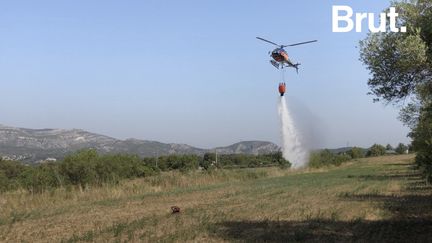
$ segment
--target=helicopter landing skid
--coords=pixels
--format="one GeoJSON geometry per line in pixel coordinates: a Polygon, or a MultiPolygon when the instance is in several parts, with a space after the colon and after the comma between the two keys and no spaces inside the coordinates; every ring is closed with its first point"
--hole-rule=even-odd
{"type": "Polygon", "coordinates": [[[270,63],[275,67],[278,69],[280,69],[280,67],[279,63],[273,60],[270,60],[270,63]]]}

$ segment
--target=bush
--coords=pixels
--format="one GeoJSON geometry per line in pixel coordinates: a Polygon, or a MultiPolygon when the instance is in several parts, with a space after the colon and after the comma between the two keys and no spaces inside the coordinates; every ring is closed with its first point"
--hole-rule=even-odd
{"type": "Polygon", "coordinates": [[[9,188],[9,180],[6,176],[4,172],[5,171],[0,170],[0,192],[3,192],[8,190],[9,188]]]}
{"type": "Polygon", "coordinates": [[[325,149],[317,152],[312,152],[310,156],[309,163],[310,166],[316,168],[325,166],[334,165],[338,166],[347,161],[351,159],[351,156],[350,156],[346,154],[335,154],[330,151],[331,150],[325,149]]]}
{"type": "Polygon", "coordinates": [[[114,154],[116,155],[98,155],[95,150],[82,150],[74,154],[67,156],[61,164],[61,173],[64,175],[68,182],[74,185],[79,185],[84,188],[88,185],[92,184],[97,185],[101,185],[105,183],[112,184],[117,184],[122,179],[128,179],[148,176],[157,173],[153,166],[148,165],[145,160],[141,160],[138,156],[134,155],[114,154]]]}
{"type": "Polygon", "coordinates": [[[3,183],[7,183],[6,185],[0,186],[1,187],[5,190],[11,190],[16,189],[20,187],[20,182],[19,177],[23,172],[24,171],[26,166],[25,166],[21,163],[17,161],[4,160],[0,160],[0,171],[3,183]]]}
{"type": "Polygon", "coordinates": [[[199,156],[195,155],[170,155],[168,156],[160,156],[158,159],[158,168],[162,170],[163,171],[176,170],[185,171],[197,169],[200,163],[201,159],[199,156]]]}
{"type": "Polygon", "coordinates": [[[36,166],[28,166],[23,172],[20,176],[21,185],[29,191],[34,193],[38,193],[59,187],[62,185],[62,180],[60,177],[57,166],[56,164],[44,164],[36,166]]]}
{"type": "Polygon", "coordinates": [[[284,159],[281,152],[265,154],[254,155],[246,154],[221,154],[217,156],[218,160],[216,165],[216,155],[213,153],[208,153],[204,154],[202,161],[200,161],[200,166],[206,169],[217,167],[224,168],[254,168],[259,167],[278,166],[282,168],[288,168],[291,166],[290,162],[284,159]]]}
{"type": "Polygon", "coordinates": [[[408,146],[404,145],[406,144],[400,143],[399,143],[395,150],[395,152],[399,154],[403,154],[406,153],[407,149],[408,151],[408,146]]]}
{"type": "Polygon", "coordinates": [[[386,151],[386,148],[384,146],[377,144],[375,144],[370,147],[367,153],[368,158],[369,157],[372,157],[385,155],[386,151]]]}
{"type": "Polygon", "coordinates": [[[66,156],[60,167],[62,175],[64,175],[68,182],[74,185],[78,185],[82,188],[84,188],[90,184],[94,184],[97,180],[96,179],[96,161],[98,157],[96,150],[90,149],[82,150],[70,155],[66,156]]]}
{"type": "Polygon", "coordinates": [[[347,153],[352,159],[363,158],[365,155],[364,151],[363,150],[363,149],[356,147],[354,147],[350,149],[347,153]]]}
{"type": "Polygon", "coordinates": [[[0,170],[4,172],[5,176],[10,179],[16,178],[24,171],[25,167],[23,164],[17,161],[4,160],[0,160],[0,170]]]}

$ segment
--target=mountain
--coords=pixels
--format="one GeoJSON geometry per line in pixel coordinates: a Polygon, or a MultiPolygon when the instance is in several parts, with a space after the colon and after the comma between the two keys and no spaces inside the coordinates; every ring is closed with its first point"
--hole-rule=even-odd
{"type": "Polygon", "coordinates": [[[218,153],[229,154],[262,154],[271,152],[278,151],[280,150],[279,146],[273,143],[261,141],[244,141],[225,147],[220,147],[216,148],[216,149],[218,153]]]}
{"type": "Polygon", "coordinates": [[[80,149],[89,148],[93,148],[102,153],[123,153],[136,154],[142,157],[149,157],[173,154],[196,154],[200,155],[210,151],[216,151],[222,154],[240,153],[245,154],[259,154],[279,151],[279,147],[271,142],[257,141],[247,141],[241,142],[225,147],[220,147],[212,149],[203,149],[190,146],[185,144],[167,143],[163,143],[155,141],[132,139],[120,140],[107,136],[93,133],[78,129],[64,130],[66,129],[35,129],[19,128],[0,125],[0,156],[7,158],[19,160],[30,163],[48,159],[61,159],[66,155],[80,149]]]}

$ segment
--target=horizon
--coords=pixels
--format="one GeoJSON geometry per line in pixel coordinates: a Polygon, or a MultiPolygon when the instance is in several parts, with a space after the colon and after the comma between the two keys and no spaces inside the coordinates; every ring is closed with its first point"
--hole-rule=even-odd
{"type": "MultiPolygon", "coordinates": [[[[47,130],[51,130],[68,131],[77,130],[97,135],[103,136],[122,141],[129,140],[147,141],[152,142],[157,142],[167,144],[181,144],[191,146],[198,149],[203,149],[208,150],[220,148],[227,147],[240,143],[249,142],[259,142],[272,143],[280,147],[282,146],[271,141],[261,140],[241,140],[228,144],[222,145],[218,145],[214,147],[205,147],[195,146],[188,144],[173,142],[164,142],[156,140],[139,139],[132,137],[122,139],[120,138],[109,136],[105,134],[95,133],[95,132],[78,128],[65,129],[63,128],[34,128],[16,127],[3,124],[0,124],[0,128],[5,128],[22,129],[38,131],[47,130]]],[[[369,146],[364,146],[350,145],[338,147],[330,147],[314,148],[310,148],[311,151],[316,150],[330,149],[331,150],[336,149],[351,148],[356,147],[364,149],[370,148],[373,144],[369,146]]],[[[393,147],[395,147],[399,144],[389,144],[393,147]]],[[[388,143],[380,145],[386,146],[388,143]]],[[[408,145],[410,144],[405,144],[408,145]]]]}

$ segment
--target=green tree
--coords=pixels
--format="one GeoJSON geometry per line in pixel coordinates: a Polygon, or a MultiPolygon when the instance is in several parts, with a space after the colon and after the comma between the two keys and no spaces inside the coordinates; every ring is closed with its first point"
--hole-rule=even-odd
{"type": "Polygon", "coordinates": [[[7,190],[16,189],[21,186],[20,177],[21,175],[24,171],[26,167],[22,163],[18,161],[4,160],[0,160],[0,170],[4,176],[8,180],[3,180],[3,182],[7,182],[7,186],[5,187],[7,190]]]}
{"type": "Polygon", "coordinates": [[[403,100],[405,105],[401,110],[399,119],[406,125],[410,127],[412,131],[410,135],[413,140],[414,149],[417,151],[416,162],[423,167],[426,174],[430,176],[432,172],[432,150],[430,146],[432,138],[430,116],[431,118],[432,89],[432,0],[392,2],[399,15],[397,25],[407,27],[407,33],[395,33],[391,32],[379,33],[370,33],[367,38],[360,42],[360,59],[370,71],[371,77],[368,82],[371,92],[369,93],[375,96],[374,101],[382,100],[386,103],[400,104],[403,100]]]}
{"type": "Polygon", "coordinates": [[[367,154],[368,157],[380,156],[385,154],[386,153],[386,149],[383,145],[375,144],[371,146],[368,151],[367,154]]]}
{"type": "MultiPolygon", "coordinates": [[[[207,152],[208,153],[205,153],[201,162],[200,161],[200,166],[207,170],[211,168],[212,168],[213,162],[215,162],[216,158],[216,154],[215,153],[211,153],[207,152]]],[[[226,157],[223,155],[218,157],[223,161],[225,161],[221,158],[226,157]]]]}
{"type": "Polygon", "coordinates": [[[386,145],[386,150],[393,150],[393,147],[389,144],[386,145]]]}
{"type": "Polygon", "coordinates": [[[90,149],[82,150],[76,153],[66,156],[60,167],[61,172],[70,183],[74,185],[78,185],[82,188],[95,183],[97,178],[97,173],[95,169],[96,161],[98,157],[96,150],[90,149]]]}
{"type": "Polygon", "coordinates": [[[3,192],[8,190],[9,188],[9,180],[5,174],[4,171],[0,170],[0,192],[3,192]]]}
{"type": "Polygon", "coordinates": [[[43,164],[41,165],[33,166],[29,166],[25,168],[24,172],[20,175],[21,179],[22,186],[32,193],[39,193],[48,190],[53,189],[60,186],[62,182],[62,180],[59,176],[56,164],[43,164]]]}
{"type": "Polygon", "coordinates": [[[417,126],[412,133],[412,137],[414,138],[413,143],[413,148],[416,152],[416,160],[417,164],[421,166],[424,170],[429,182],[432,182],[432,104],[428,105],[430,106],[425,107],[426,111],[423,111],[420,119],[417,126]]]}
{"type": "Polygon", "coordinates": [[[350,149],[347,153],[351,158],[355,159],[359,158],[363,158],[364,156],[364,152],[362,148],[354,147],[350,149]]]}
{"type": "Polygon", "coordinates": [[[399,154],[403,154],[408,150],[408,146],[404,145],[406,144],[400,143],[399,143],[395,150],[395,152],[399,154]]]}

